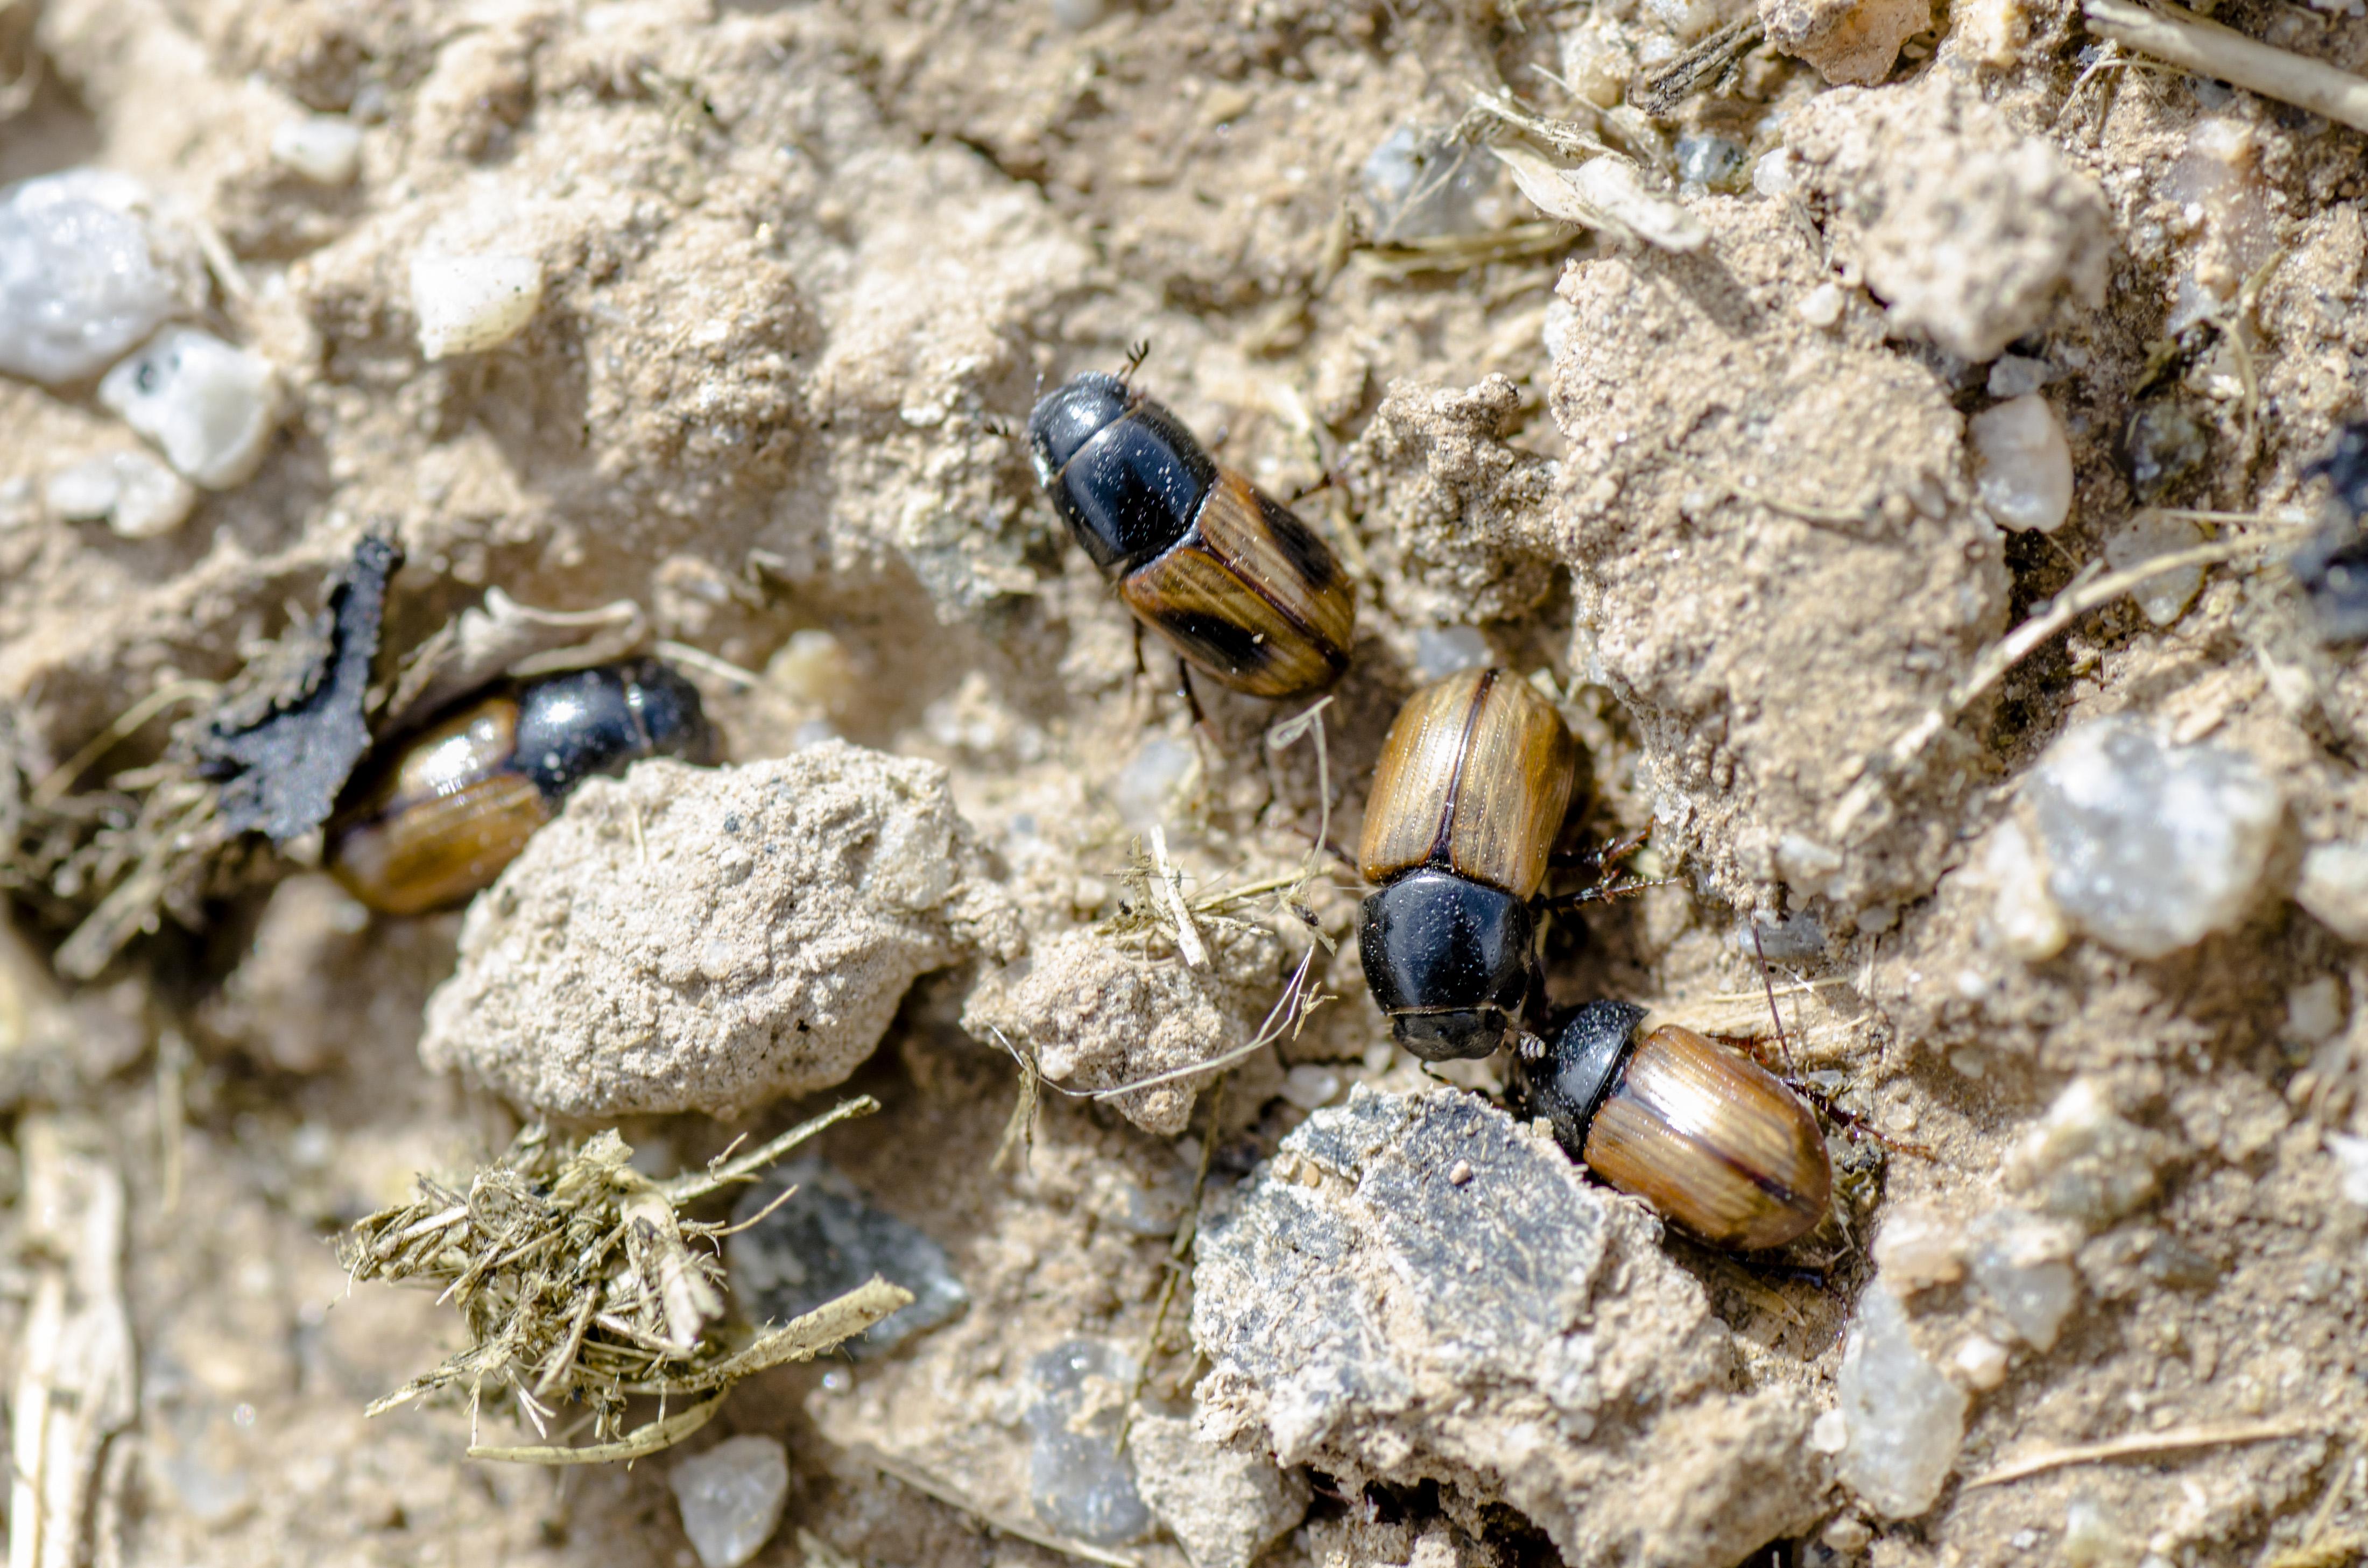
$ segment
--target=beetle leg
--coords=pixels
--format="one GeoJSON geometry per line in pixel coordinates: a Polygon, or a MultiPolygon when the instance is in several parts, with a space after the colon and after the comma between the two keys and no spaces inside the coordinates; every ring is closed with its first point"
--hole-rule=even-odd
{"type": "Polygon", "coordinates": [[[1177,661],[1178,681],[1178,694],[1184,699],[1195,727],[1203,730],[1207,729],[1207,718],[1197,698],[1189,664],[1179,655],[1177,661]]]}
{"type": "Polygon", "coordinates": [[[1888,1150],[1937,1162],[1938,1154],[1930,1146],[1897,1138],[1886,1133],[1864,1118],[1839,1107],[1830,1096],[1810,1085],[1785,1078],[1786,1085],[1822,1114],[1839,1125],[1853,1142],[1871,1140],[1888,1150]]]}
{"type": "Polygon", "coordinates": [[[1574,892],[1547,898],[1539,903],[1543,910],[1555,913],[1565,912],[1590,903],[1608,902],[1654,888],[1677,885],[1679,878],[1635,879],[1615,882],[1608,876],[1590,887],[1574,892]]]}

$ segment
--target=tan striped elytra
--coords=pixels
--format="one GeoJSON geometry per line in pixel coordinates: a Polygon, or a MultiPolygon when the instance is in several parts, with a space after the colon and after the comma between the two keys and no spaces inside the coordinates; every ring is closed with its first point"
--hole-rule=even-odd
{"type": "Polygon", "coordinates": [[[552,813],[533,782],[511,769],[518,705],[506,695],[477,704],[422,734],[404,748],[401,764],[380,786],[332,824],[328,868],[355,896],[374,908],[395,915],[417,914],[461,899],[489,884],[552,813]]]}
{"type": "Polygon", "coordinates": [[[1528,899],[1536,896],[1576,786],[1578,749],[1556,710],[1531,684],[1501,669],[1465,670],[1417,690],[1402,708],[1384,743],[1369,800],[1360,850],[1360,869],[1367,880],[1379,884],[1417,866],[1429,864],[1528,899]]]}
{"type": "Polygon", "coordinates": [[[1595,1174],[1622,1191],[1643,1198],[1665,1217],[1711,1244],[1741,1251],[1778,1246],[1804,1235],[1823,1220],[1830,1203],[1831,1166],[1814,1113],[1784,1085],[1757,1064],[1682,1026],[1664,1026],[1637,1043],[1622,1076],[1588,1125],[1582,1159],[1595,1174]]]}
{"type": "Polygon", "coordinates": [[[1326,546],[1296,516],[1266,496],[1240,474],[1220,469],[1190,530],[1170,549],[1121,579],[1118,591],[1132,610],[1169,640],[1187,659],[1228,686],[1254,696],[1281,698],[1326,686],[1346,667],[1354,628],[1354,589],[1326,546]]]}
{"type": "Polygon", "coordinates": [[[347,831],[329,866],[339,881],[363,903],[392,915],[415,915],[458,901],[489,885],[521,850],[529,837],[550,819],[550,809],[530,780],[516,773],[497,773],[347,831]]]}

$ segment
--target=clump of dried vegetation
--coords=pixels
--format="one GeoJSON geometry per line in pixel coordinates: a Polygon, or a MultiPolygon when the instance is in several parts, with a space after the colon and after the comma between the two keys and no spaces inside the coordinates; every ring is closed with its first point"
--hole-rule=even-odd
{"type": "Polygon", "coordinates": [[[910,1292],[878,1278],[786,1324],[757,1328],[731,1324],[719,1244],[732,1227],[684,1217],[690,1207],[757,1176],[827,1126],[879,1108],[860,1096],[740,1155],[729,1152],[701,1171],[658,1182],[632,1167],[632,1149],[613,1130],[569,1140],[533,1125],[461,1189],[421,1176],[416,1200],[368,1216],[341,1241],[340,1260],[353,1279],[437,1284],[468,1325],[471,1345],[368,1408],[374,1415],[429,1396],[465,1397],[472,1414],[472,1458],[551,1464],[597,1463],[657,1453],[706,1424],[738,1381],[784,1362],[812,1359],[911,1302],[910,1292]],[[474,1439],[474,1420],[488,1397],[512,1400],[543,1442],[526,1446],[484,1446],[474,1439]],[[634,1398],[658,1400],[656,1415],[629,1431],[626,1417],[634,1398]],[[591,1443],[570,1445],[588,1427],[591,1443]]]}

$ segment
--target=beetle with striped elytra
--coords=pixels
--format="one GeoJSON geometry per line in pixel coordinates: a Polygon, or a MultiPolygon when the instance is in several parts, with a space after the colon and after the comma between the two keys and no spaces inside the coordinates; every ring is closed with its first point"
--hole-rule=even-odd
{"type": "Polygon", "coordinates": [[[597,774],[620,773],[633,759],[666,755],[701,764],[716,761],[716,742],[696,690],[673,668],[655,659],[641,659],[554,675],[495,689],[383,750],[345,792],[346,803],[328,825],[326,868],[359,901],[384,913],[413,915],[456,903],[491,884],[579,782],[597,774]]]}
{"type": "Polygon", "coordinates": [[[1311,692],[1331,684],[1347,667],[1355,623],[1355,588],[1321,537],[1244,475],[1218,464],[1174,413],[1128,384],[1142,358],[1139,350],[1122,374],[1083,372],[1038,401],[1028,422],[1028,443],[1036,478],[1072,533],[1135,617],[1174,646],[1181,666],[1196,667],[1233,689],[1272,699],[1311,692]]]}

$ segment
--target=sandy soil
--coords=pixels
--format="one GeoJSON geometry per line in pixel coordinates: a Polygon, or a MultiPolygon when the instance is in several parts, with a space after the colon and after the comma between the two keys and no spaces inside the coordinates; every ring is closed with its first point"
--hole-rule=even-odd
{"type": "MultiPolygon", "coordinates": [[[[0,181],[94,161],[140,176],[214,253],[197,320],[277,366],[288,413],[260,472],[153,540],[51,514],[49,476],[137,440],[82,387],[0,380],[0,743],[31,782],[170,682],[224,680],[297,618],[366,529],[401,541],[387,642],[411,647],[492,587],[555,609],[636,600],[655,633],[762,677],[692,668],[737,762],[779,756],[824,734],[937,764],[1039,955],[1122,913],[1131,842],[1156,824],[1192,888],[1288,876],[1319,831],[1350,845],[1383,731],[1415,683],[1480,653],[1550,677],[1593,761],[1592,833],[1654,827],[1642,869],[1676,881],[1552,932],[1554,997],[1627,996],[1736,1034],[1766,1027],[1743,921],[1809,915],[1822,939],[1769,949],[1810,1081],[1931,1159],[1839,1140],[1842,1221],[1777,1268],[1660,1241],[1732,1344],[1731,1388],[1807,1418],[1827,1410],[1873,1234],[1912,1208],[1963,1254],[1993,1210],[2058,1204],[2078,1301],[2051,1345],[2023,1344],[1950,1265],[1907,1298],[1913,1338],[1943,1369],[1974,1335],[2008,1346],[1932,1506],[1893,1519],[1815,1458],[1779,1467],[1815,1501],[1754,1563],[2341,1563],[2368,1540],[2362,1346],[2368,1196],[2333,1152],[2368,1131],[2368,927],[2292,900],[2311,850],[2368,835],[2368,687],[2348,649],[2322,645],[2274,549],[2214,564],[2187,602],[2105,604],[1968,693],[1987,650],[2111,552],[2141,501],[2254,517],[2182,537],[2290,540],[2320,495],[2305,472],[2368,398],[2368,145],[2359,131],[2107,51],[2062,0],[1959,0],[1869,86],[1762,50],[1659,126],[1619,104],[1619,85],[1739,13],[1710,0],[1554,5],[926,0],[17,1],[1,14],[0,181]],[[1313,744],[1266,744],[1277,710],[1201,685],[1206,731],[1135,661],[1127,617],[1037,494],[1017,434],[1038,388],[1150,343],[1143,384],[1331,538],[1361,589],[1358,646],[1313,744]],[[2283,799],[2277,846],[2235,927],[2153,960],[2080,936],[2041,953],[2002,924],[1994,848],[2035,762],[2068,730],[2118,713],[2251,757],[2283,799]],[[1685,254],[1540,221],[1485,157],[1445,257],[1383,244],[1366,161],[1401,126],[1441,132],[1500,84],[1541,113],[1628,149],[1704,232],[1685,254]],[[545,301],[524,334],[487,354],[422,359],[407,266],[426,244],[534,256],[545,301]],[[2070,445],[2074,506],[2052,534],[1993,527],[1965,426],[2032,376],[2070,445]],[[272,160],[273,130],[313,111],[363,127],[358,178],[323,187],[272,160]],[[2171,411],[2195,460],[2140,494],[2129,428],[2171,411]],[[1970,1485],[2032,1453],[2152,1435],[2162,1449],[1970,1485]],[[2066,1152],[2043,1120],[2075,1085],[2113,1135],[2066,1152]]],[[[45,1300],[64,1303],[92,1430],[80,1561],[135,1563],[689,1563],[664,1461],[559,1472],[468,1462],[466,1411],[361,1408],[453,1347],[459,1325],[425,1294],[346,1287],[330,1242],[341,1225],[503,1145],[518,1111],[419,1062],[426,1000],[459,958],[461,916],[374,920],[291,863],[256,855],[77,990],[45,961],[98,889],[26,889],[0,963],[12,1418],[61,1352],[26,1340],[45,1300]]],[[[1310,969],[1334,1001],[1228,1081],[1218,1126],[1177,1092],[1122,1108],[1048,1093],[1025,1170],[993,1168],[1019,1085],[984,1025],[1059,1009],[984,950],[939,953],[845,1087],[726,1119],[647,1115],[622,1123],[650,1169],[684,1166],[860,1089],[884,1111],[828,1134],[827,1157],[950,1253],[971,1308],[890,1358],[768,1373],[693,1442],[763,1431],[791,1445],[790,1516],[759,1562],[943,1568],[1060,1562],[878,1471],[867,1447],[929,1471],[994,1513],[1026,1515],[1028,1359],[1080,1335],[1150,1354],[1149,1398],[1182,1413],[1201,1375],[1187,1279],[1153,1339],[1177,1212],[1209,1145],[1212,1187],[1247,1191],[1325,1094],[1427,1087],[1370,1006],[1349,939],[1310,969]]],[[[1265,1561],[1294,1568],[1547,1560],[1553,1544],[1498,1498],[1317,1478],[1311,1514],[1265,1561]]],[[[1262,1016],[1309,941],[1280,911],[1227,943],[1219,978],[1145,991],[1142,1017],[1186,1017],[1220,1050],[1262,1016]]],[[[2228,0],[2219,20],[2356,73],[2368,59],[2358,10],[2228,0]]],[[[1358,888],[1338,864],[1299,897],[1330,937],[1352,937],[1358,888]]],[[[175,709],[108,751],[85,792],[162,753],[175,709]]],[[[1166,1036],[1156,1061],[1080,1056],[1078,1085],[1178,1063],[1166,1036]]],[[[1187,1568],[1164,1539],[1127,1549],[1147,1568],[1187,1568]]]]}

